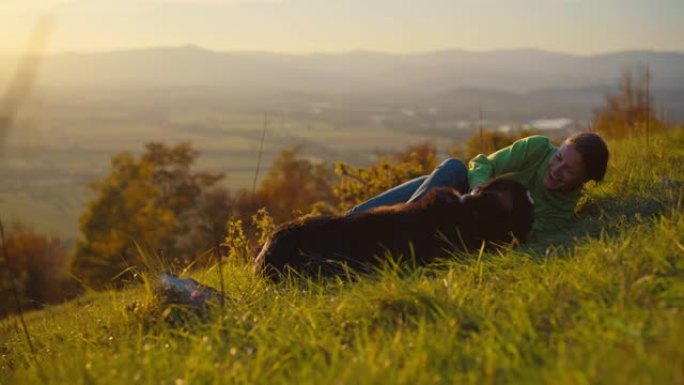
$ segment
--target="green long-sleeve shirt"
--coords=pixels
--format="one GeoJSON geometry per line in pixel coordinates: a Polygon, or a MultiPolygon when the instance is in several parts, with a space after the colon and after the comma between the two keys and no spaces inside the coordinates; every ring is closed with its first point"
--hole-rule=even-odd
{"type": "Polygon", "coordinates": [[[511,179],[523,184],[530,192],[534,201],[534,216],[533,232],[540,232],[559,229],[566,225],[572,220],[576,204],[580,197],[581,188],[567,193],[552,192],[545,188],[543,181],[548,169],[548,163],[550,159],[558,150],[557,146],[552,145],[547,137],[539,136],[531,136],[515,142],[511,145],[487,156],[481,154],[472,159],[469,163],[468,181],[471,188],[485,182],[493,177],[511,179]]]}

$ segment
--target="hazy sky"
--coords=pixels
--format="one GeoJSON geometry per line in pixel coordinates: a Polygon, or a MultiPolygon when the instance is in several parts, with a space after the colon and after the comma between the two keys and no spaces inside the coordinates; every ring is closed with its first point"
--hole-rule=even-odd
{"type": "Polygon", "coordinates": [[[48,46],[50,51],[102,51],[126,48],[194,44],[215,50],[264,50],[280,52],[336,52],[360,49],[389,52],[410,52],[457,48],[471,50],[533,48],[583,54],[631,49],[644,49],[684,51],[684,0],[233,0],[0,0],[0,52],[17,52],[25,49],[32,27],[40,16],[50,12],[54,13],[54,28],[48,46]]]}

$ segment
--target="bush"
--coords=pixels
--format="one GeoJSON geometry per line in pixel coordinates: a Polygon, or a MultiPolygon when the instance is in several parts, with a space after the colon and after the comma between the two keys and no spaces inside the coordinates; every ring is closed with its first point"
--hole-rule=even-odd
{"type": "Polygon", "coordinates": [[[436,166],[436,150],[434,144],[429,142],[424,142],[392,155],[385,155],[380,157],[377,162],[369,167],[354,167],[342,162],[337,163],[335,172],[342,177],[337,186],[333,187],[333,193],[339,201],[339,211],[344,212],[372,197],[400,184],[420,176],[429,174],[436,166]]]}
{"type": "Polygon", "coordinates": [[[68,254],[68,244],[59,238],[43,236],[20,224],[15,224],[8,232],[5,239],[6,255],[3,255],[3,262],[0,266],[0,318],[16,311],[16,305],[12,289],[12,283],[16,286],[23,308],[36,308],[46,304],[57,303],[75,296],[78,291],[77,283],[69,276],[73,259],[68,254]]]}

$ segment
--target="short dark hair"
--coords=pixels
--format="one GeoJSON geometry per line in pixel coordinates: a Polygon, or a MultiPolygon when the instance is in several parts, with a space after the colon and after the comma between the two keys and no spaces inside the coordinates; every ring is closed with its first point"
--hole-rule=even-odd
{"type": "Polygon", "coordinates": [[[571,136],[565,140],[565,143],[573,144],[575,149],[582,157],[587,180],[593,180],[599,183],[604,177],[609,157],[609,153],[607,145],[600,135],[593,132],[581,132],[571,136]]]}

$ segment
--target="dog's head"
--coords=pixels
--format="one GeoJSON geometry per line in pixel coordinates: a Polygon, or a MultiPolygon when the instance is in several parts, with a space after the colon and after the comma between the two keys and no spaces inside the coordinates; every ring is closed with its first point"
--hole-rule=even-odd
{"type": "Polygon", "coordinates": [[[518,182],[504,179],[493,179],[488,182],[475,188],[471,192],[460,197],[461,203],[470,209],[478,235],[483,240],[498,242],[506,242],[511,241],[512,237],[523,243],[532,228],[534,210],[532,198],[526,188],[518,182]]]}

